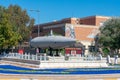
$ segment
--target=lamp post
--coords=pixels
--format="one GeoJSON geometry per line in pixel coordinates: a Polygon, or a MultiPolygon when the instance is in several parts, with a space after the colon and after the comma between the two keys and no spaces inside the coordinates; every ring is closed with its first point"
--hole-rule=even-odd
{"type": "Polygon", "coordinates": [[[29,11],[33,11],[38,13],[38,38],[39,36],[40,29],[39,26],[39,17],[40,11],[38,10],[31,10],[29,11]]]}

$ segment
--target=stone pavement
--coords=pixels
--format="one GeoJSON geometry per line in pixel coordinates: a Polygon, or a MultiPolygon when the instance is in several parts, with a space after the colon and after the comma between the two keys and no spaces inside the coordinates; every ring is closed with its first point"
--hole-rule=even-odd
{"type": "Polygon", "coordinates": [[[0,78],[0,80],[120,80],[120,74],[111,74],[97,75],[2,75],[1,73],[0,78]]]}

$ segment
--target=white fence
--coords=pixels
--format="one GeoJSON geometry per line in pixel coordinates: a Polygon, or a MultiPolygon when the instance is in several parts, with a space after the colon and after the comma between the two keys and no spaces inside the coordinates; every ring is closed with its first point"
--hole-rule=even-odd
{"type": "Polygon", "coordinates": [[[4,54],[0,55],[0,57],[5,58],[13,58],[18,59],[31,60],[48,60],[48,58],[45,54],[44,56],[40,55],[41,56],[31,54],[27,53],[29,54],[26,53],[26,54],[12,53],[8,53],[10,54],[2,53],[4,54]]]}
{"type": "Polygon", "coordinates": [[[44,55],[36,55],[38,54],[35,55],[27,53],[23,54],[15,53],[8,53],[10,54],[2,53],[4,54],[0,55],[0,57],[7,58],[13,58],[17,59],[30,60],[34,60],[39,61],[37,60],[44,61],[99,61],[104,60],[99,56],[97,57],[93,56],[89,56],[83,57],[79,55],[75,56],[57,56],[59,57],[53,56],[46,56],[46,54],[42,53],[44,55]]]}

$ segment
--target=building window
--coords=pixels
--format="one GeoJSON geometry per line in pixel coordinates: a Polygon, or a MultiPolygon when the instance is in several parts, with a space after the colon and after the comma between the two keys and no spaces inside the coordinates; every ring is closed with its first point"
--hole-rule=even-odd
{"type": "Polygon", "coordinates": [[[40,28],[40,32],[43,32],[43,28],[40,28]]]}
{"type": "Polygon", "coordinates": [[[95,46],[88,46],[89,52],[95,52],[95,46]]]}
{"type": "Polygon", "coordinates": [[[34,33],[38,33],[38,29],[35,29],[31,32],[34,33]]]}
{"type": "Polygon", "coordinates": [[[88,46],[89,50],[89,52],[98,52],[99,51],[98,48],[97,48],[94,46],[88,46]]]}

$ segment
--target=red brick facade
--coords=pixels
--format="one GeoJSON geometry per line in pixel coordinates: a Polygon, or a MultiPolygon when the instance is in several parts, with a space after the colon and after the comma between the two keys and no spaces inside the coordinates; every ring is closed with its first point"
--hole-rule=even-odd
{"type": "Polygon", "coordinates": [[[104,22],[111,17],[96,16],[91,16],[89,17],[81,18],[80,20],[80,24],[89,25],[101,26],[100,25],[100,23],[104,22]]]}
{"type": "MultiPolygon", "coordinates": [[[[66,24],[69,24],[74,25],[72,26],[77,28],[74,28],[76,38],[79,40],[83,40],[86,39],[86,40],[90,39],[85,37],[92,32],[94,29],[95,31],[95,27],[97,27],[97,30],[101,24],[102,23],[109,19],[111,17],[96,16],[89,16],[91,17],[79,18],[68,18],[57,21],[47,23],[41,24],[39,26],[40,30],[39,31],[40,35],[39,33],[40,36],[44,36],[49,35],[51,29],[52,31],[53,29],[54,34],[59,35],[59,34],[65,36],[66,36],[66,24]]],[[[32,38],[36,37],[38,36],[38,25],[35,25],[32,30],[32,38]]]]}

